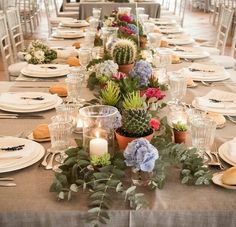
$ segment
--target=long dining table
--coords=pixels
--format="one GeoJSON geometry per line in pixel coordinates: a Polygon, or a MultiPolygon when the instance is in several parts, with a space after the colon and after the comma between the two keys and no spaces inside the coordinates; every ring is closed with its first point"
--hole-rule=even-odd
{"type": "MultiPolygon", "coordinates": [[[[141,189],[145,194],[149,204],[147,209],[137,211],[129,209],[127,204],[124,203],[121,198],[115,198],[112,208],[109,212],[111,220],[107,226],[118,227],[166,227],[170,226],[187,227],[197,227],[202,226],[219,227],[224,226],[231,227],[235,227],[236,219],[236,198],[234,190],[228,190],[212,184],[208,186],[190,186],[181,184],[179,177],[180,168],[172,167],[168,172],[166,184],[162,190],[151,191],[147,189],[141,189]]],[[[5,173],[1,173],[0,177],[14,177],[16,183],[16,187],[0,187],[0,227],[55,227],[77,227],[90,226],[86,221],[87,209],[87,193],[80,192],[75,195],[73,193],[71,201],[58,201],[54,193],[49,192],[49,188],[53,181],[54,175],[53,171],[46,170],[40,166],[40,161],[28,167],[17,171],[5,173]]],[[[49,123],[52,116],[56,114],[55,108],[44,112],[39,112],[45,119],[0,119],[0,136],[15,136],[23,132],[24,136],[28,135],[38,124],[45,123],[49,123]]],[[[55,83],[64,83],[64,78],[59,78],[59,82],[39,81],[22,81],[0,82],[0,93],[4,92],[35,91],[48,92],[48,88],[55,83]]],[[[226,121],[225,127],[216,131],[215,142],[217,147],[236,136],[236,125],[230,121],[226,121]]],[[[190,104],[195,97],[205,95],[211,88],[200,83],[194,88],[188,88],[184,101],[190,104]]],[[[213,88],[227,91],[236,92],[236,84],[222,83],[213,88]]],[[[174,71],[189,66],[191,62],[183,61],[179,64],[173,64],[166,69],[169,71],[174,71]]],[[[92,91],[83,86],[81,92],[82,97],[87,100],[94,98],[92,91]]],[[[229,69],[230,77],[229,81],[236,81],[236,71],[229,69]]],[[[45,142],[41,145],[46,149],[50,147],[50,142],[45,142]]],[[[168,115],[168,108],[162,110],[162,115],[168,115]]],[[[56,45],[56,41],[50,41],[50,45],[56,45]]],[[[127,176],[127,185],[131,182],[127,176]]],[[[73,134],[74,139],[80,135],[73,134]]],[[[219,171],[215,167],[212,171],[219,171]]],[[[69,41],[65,41],[67,46],[69,41]]]]}
{"type": "MultiPolygon", "coordinates": [[[[123,3],[105,2],[81,2],[79,8],[79,19],[86,19],[92,15],[92,9],[95,8],[102,8],[101,15],[103,17],[111,14],[112,10],[118,9],[118,7],[128,7],[132,8],[131,13],[135,15],[135,11],[136,3],[123,3]]],[[[147,15],[148,13],[150,17],[154,18],[158,18],[160,17],[161,7],[159,3],[155,2],[141,2],[137,3],[138,8],[139,7],[143,7],[145,10],[145,12],[147,15]]]]}

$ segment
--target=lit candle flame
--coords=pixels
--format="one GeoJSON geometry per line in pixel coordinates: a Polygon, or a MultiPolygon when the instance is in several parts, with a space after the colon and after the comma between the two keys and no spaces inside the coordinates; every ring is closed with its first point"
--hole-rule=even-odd
{"type": "Polygon", "coordinates": [[[100,137],[99,132],[100,131],[96,131],[95,134],[96,138],[99,138],[100,137]]]}

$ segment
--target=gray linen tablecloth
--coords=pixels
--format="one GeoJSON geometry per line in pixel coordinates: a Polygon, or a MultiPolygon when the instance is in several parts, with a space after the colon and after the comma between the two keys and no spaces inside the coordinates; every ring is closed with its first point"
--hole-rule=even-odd
{"type": "MultiPolygon", "coordinates": [[[[231,227],[236,227],[236,192],[233,190],[226,190],[215,185],[205,186],[192,186],[182,185],[179,180],[179,169],[175,168],[171,168],[168,175],[166,184],[163,190],[150,191],[144,189],[147,198],[149,202],[149,209],[138,211],[130,211],[119,198],[116,198],[112,208],[109,212],[112,219],[107,226],[116,227],[167,227],[171,226],[180,227],[220,227],[224,226],[231,227]]],[[[83,193],[79,193],[73,197],[72,202],[64,201],[58,202],[55,194],[49,192],[49,188],[53,180],[53,172],[44,170],[37,163],[27,168],[9,173],[0,174],[0,177],[14,177],[17,187],[7,188],[0,187],[0,227],[77,227],[90,226],[85,223],[85,219],[87,208],[87,194],[83,193]]],[[[50,123],[50,117],[55,114],[55,110],[42,112],[46,119],[34,120],[28,120],[22,119],[8,120],[0,119],[0,135],[14,135],[22,131],[29,132],[40,123],[50,123]]],[[[45,85],[50,87],[50,83],[34,82],[0,82],[0,92],[9,90],[12,91],[47,91],[49,88],[20,88],[15,86],[27,84],[37,86],[45,85]]],[[[227,121],[225,128],[217,130],[216,139],[218,145],[226,141],[231,137],[236,136],[235,124],[227,121]]],[[[197,88],[189,89],[185,101],[190,103],[193,97],[206,94],[211,88],[202,86],[200,83],[197,88]]],[[[92,93],[85,88],[81,92],[84,98],[89,99],[93,97],[92,93]]],[[[225,86],[213,87],[220,89],[236,92],[236,86],[225,86]]],[[[175,70],[191,63],[184,63],[177,65],[172,65],[169,70],[175,70]]],[[[236,80],[236,72],[231,70],[232,79],[236,80]]],[[[50,143],[42,143],[46,148],[50,146],[50,143]]]]}
{"type": "MultiPolygon", "coordinates": [[[[135,14],[135,8],[136,4],[134,3],[120,3],[100,2],[81,2],[79,8],[79,19],[85,19],[91,16],[92,14],[92,9],[95,8],[102,8],[102,15],[101,13],[102,19],[106,14],[106,16],[111,14],[112,10],[118,9],[118,7],[131,7],[132,9],[131,13],[134,14],[135,14]]],[[[151,2],[146,2],[142,3],[137,3],[138,7],[142,7],[145,8],[145,13],[148,14],[149,14],[149,16],[153,18],[157,18],[161,16],[160,15],[161,8],[159,3],[151,2]]]]}

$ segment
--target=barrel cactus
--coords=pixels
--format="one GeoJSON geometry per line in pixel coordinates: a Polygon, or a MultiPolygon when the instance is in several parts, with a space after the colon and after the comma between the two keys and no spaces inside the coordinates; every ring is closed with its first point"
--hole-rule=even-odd
{"type": "Polygon", "coordinates": [[[123,102],[123,106],[124,108],[122,112],[122,126],[123,134],[125,134],[130,137],[141,137],[147,135],[152,131],[149,124],[151,117],[151,116],[146,107],[145,102],[141,97],[139,92],[132,92],[125,97],[123,102]]]}
{"type": "Polygon", "coordinates": [[[132,41],[128,39],[119,39],[113,46],[111,52],[113,59],[118,65],[126,65],[134,63],[136,56],[137,49],[135,43],[132,41]]]}

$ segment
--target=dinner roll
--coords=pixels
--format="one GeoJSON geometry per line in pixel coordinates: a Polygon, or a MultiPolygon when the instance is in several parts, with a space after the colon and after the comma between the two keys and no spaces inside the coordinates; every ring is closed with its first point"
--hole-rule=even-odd
{"type": "Polygon", "coordinates": [[[226,121],[225,117],[221,114],[213,112],[208,112],[207,115],[207,117],[211,119],[216,122],[217,126],[217,128],[221,128],[225,125],[226,121]]]}
{"type": "Polygon", "coordinates": [[[78,58],[76,57],[69,57],[66,62],[68,64],[71,66],[80,66],[80,62],[78,58]]]}
{"type": "Polygon", "coordinates": [[[171,58],[172,64],[176,64],[180,63],[180,58],[176,55],[172,55],[171,58]]]}
{"type": "Polygon", "coordinates": [[[227,185],[236,185],[236,167],[232,167],[228,169],[227,169],[222,176],[222,183],[226,184],[227,185]]]}
{"type": "Polygon", "coordinates": [[[53,85],[49,88],[49,92],[52,94],[56,94],[61,97],[63,97],[67,96],[67,90],[66,86],[60,85],[53,85]]]}
{"type": "Polygon", "coordinates": [[[81,48],[80,47],[80,42],[76,42],[71,45],[73,46],[77,49],[81,48]]]}
{"type": "Polygon", "coordinates": [[[189,88],[194,87],[196,86],[196,85],[192,79],[190,78],[188,78],[187,81],[187,87],[191,87],[189,88]]]}
{"type": "Polygon", "coordinates": [[[165,40],[161,40],[160,47],[165,48],[169,46],[169,43],[165,40]]]}
{"type": "Polygon", "coordinates": [[[48,125],[46,124],[41,124],[37,126],[33,131],[33,137],[36,139],[45,139],[50,137],[48,125]]]}

